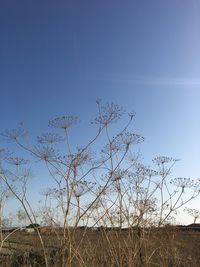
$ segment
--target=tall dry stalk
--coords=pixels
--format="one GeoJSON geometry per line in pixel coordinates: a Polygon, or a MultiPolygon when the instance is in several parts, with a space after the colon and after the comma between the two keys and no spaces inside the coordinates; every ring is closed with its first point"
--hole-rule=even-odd
{"type": "MultiPolygon", "coordinates": [[[[35,158],[43,162],[48,174],[48,187],[43,193],[44,198],[40,205],[40,215],[38,219],[27,196],[28,182],[30,175],[29,168],[23,169],[21,166],[28,162],[20,157],[6,157],[1,169],[1,180],[20,203],[31,223],[36,224],[39,219],[49,225],[55,235],[57,250],[56,254],[59,259],[59,266],[88,266],[86,260],[95,248],[88,236],[88,229],[101,238],[101,243],[107,247],[102,260],[109,259],[109,266],[151,266],[158,249],[151,245],[152,232],[155,226],[159,228],[165,225],[176,212],[186,204],[199,195],[199,184],[187,178],[171,178],[171,172],[177,160],[169,157],[160,156],[154,159],[150,167],[143,165],[140,154],[135,150],[136,145],[144,141],[142,136],[132,132],[132,123],[135,113],[129,113],[125,125],[118,129],[113,125],[121,119],[125,112],[121,107],[112,103],[103,106],[100,100],[97,101],[98,114],[93,123],[97,133],[84,145],[74,144],[70,138],[70,129],[80,121],[74,116],[63,116],[50,121],[49,126],[55,130],[38,136],[36,145],[31,145],[26,142],[27,133],[22,126],[1,134],[12,142],[20,149],[33,157],[32,163],[35,163],[35,158]],[[13,163],[16,169],[10,169],[7,164],[13,163]],[[91,251],[84,249],[86,243],[91,251]],[[191,192],[185,195],[186,190],[191,192]],[[83,231],[77,232],[82,227],[83,231]]],[[[50,259],[46,245],[39,230],[35,227],[43,249],[46,266],[50,266],[50,259]]],[[[96,258],[100,252],[96,251],[96,258]]]]}

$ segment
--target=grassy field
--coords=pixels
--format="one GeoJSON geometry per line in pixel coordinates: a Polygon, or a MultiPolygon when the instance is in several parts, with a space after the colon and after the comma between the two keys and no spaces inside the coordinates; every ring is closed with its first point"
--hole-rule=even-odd
{"type": "MultiPolygon", "coordinates": [[[[145,266],[151,267],[155,266],[166,267],[200,267],[200,232],[196,231],[187,231],[164,228],[162,229],[153,229],[140,232],[140,239],[138,236],[138,231],[134,230],[128,230],[124,231],[116,230],[90,230],[78,229],[74,231],[68,232],[69,236],[66,239],[70,237],[70,242],[71,246],[66,246],[69,240],[62,244],[62,233],[43,233],[42,236],[48,257],[49,266],[55,267],[68,266],[77,267],[81,266],[90,267],[112,267],[118,266],[122,267],[145,266]],[[69,256],[71,256],[69,262],[69,256]]],[[[13,267],[24,266],[30,267],[33,266],[45,266],[42,249],[38,237],[36,233],[17,232],[12,235],[9,238],[3,245],[0,256],[0,266],[4,267],[9,266],[13,267]]]]}

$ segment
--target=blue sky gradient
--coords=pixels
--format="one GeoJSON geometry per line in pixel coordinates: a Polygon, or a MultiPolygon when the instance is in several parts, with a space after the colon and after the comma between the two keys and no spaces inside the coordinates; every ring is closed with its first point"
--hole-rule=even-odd
{"type": "MultiPolygon", "coordinates": [[[[147,1],[141,0],[121,1],[117,0],[101,1],[86,0],[82,1],[42,0],[26,1],[2,0],[0,4],[0,98],[1,130],[8,129],[16,126],[18,122],[23,121],[34,135],[40,134],[46,127],[48,120],[60,115],[73,114],[81,117],[82,124],[85,129],[85,136],[89,136],[84,123],[92,120],[96,112],[95,102],[96,98],[102,98],[104,102],[112,101],[122,105],[127,110],[134,110],[136,113],[135,130],[147,138],[145,142],[141,147],[141,151],[147,162],[157,155],[173,156],[183,160],[178,163],[175,173],[179,176],[190,176],[194,178],[200,178],[200,169],[199,165],[200,155],[200,103],[200,0],[147,1]]],[[[81,137],[78,133],[74,133],[74,140],[81,137]]]]}

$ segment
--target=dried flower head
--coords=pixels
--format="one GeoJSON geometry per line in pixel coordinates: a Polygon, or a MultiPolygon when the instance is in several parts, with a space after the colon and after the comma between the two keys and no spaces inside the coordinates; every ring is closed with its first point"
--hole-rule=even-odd
{"type": "Polygon", "coordinates": [[[172,162],[173,163],[177,161],[179,161],[179,159],[175,159],[171,157],[162,156],[158,156],[160,157],[157,157],[152,160],[153,162],[154,163],[158,165],[158,166],[163,164],[172,162]]]}
{"type": "Polygon", "coordinates": [[[53,120],[49,121],[49,126],[51,126],[55,128],[59,128],[61,129],[68,130],[72,125],[77,124],[79,120],[78,121],[78,117],[74,116],[61,116],[63,117],[58,117],[53,120]]]}
{"type": "Polygon", "coordinates": [[[183,192],[185,188],[190,188],[194,186],[194,180],[193,180],[190,178],[185,178],[179,177],[174,179],[170,182],[173,184],[177,186],[177,187],[181,187],[182,189],[183,192]]]}
{"type": "Polygon", "coordinates": [[[61,198],[62,198],[63,195],[66,194],[66,188],[64,187],[62,188],[47,188],[43,190],[41,194],[46,198],[48,197],[52,198],[51,197],[55,198],[54,197],[58,200],[61,198]]]}
{"type": "Polygon", "coordinates": [[[150,177],[154,176],[157,176],[158,174],[158,172],[140,163],[136,164],[136,173],[137,175],[148,176],[152,176],[150,177]]]}
{"type": "Polygon", "coordinates": [[[103,106],[99,106],[99,116],[95,118],[95,122],[96,124],[100,124],[105,126],[111,123],[111,122],[115,122],[119,119],[120,119],[124,112],[123,108],[118,105],[117,105],[113,103],[103,106]]]}
{"type": "Polygon", "coordinates": [[[53,161],[57,159],[58,157],[58,156],[54,148],[50,146],[46,145],[47,146],[39,146],[34,149],[34,154],[35,152],[36,156],[42,160],[47,161],[53,161]]]}
{"type": "Polygon", "coordinates": [[[38,143],[43,144],[52,144],[56,143],[61,142],[64,140],[63,137],[58,134],[54,133],[44,133],[46,134],[42,134],[42,135],[37,137],[37,139],[38,143]]]}
{"type": "Polygon", "coordinates": [[[197,179],[194,183],[194,191],[199,194],[200,192],[200,179],[197,179]]]}
{"type": "Polygon", "coordinates": [[[87,193],[94,187],[95,183],[92,183],[84,180],[82,181],[76,182],[74,186],[74,194],[76,197],[80,197],[85,194],[87,193]]]}
{"type": "Polygon", "coordinates": [[[194,224],[198,218],[199,220],[200,218],[200,211],[195,209],[187,208],[187,207],[183,210],[186,212],[191,216],[194,218],[194,224]]]}
{"type": "Polygon", "coordinates": [[[1,135],[5,137],[9,140],[12,140],[17,141],[22,138],[23,138],[27,135],[27,131],[23,128],[22,127],[18,127],[18,128],[13,129],[5,131],[5,132],[1,134],[1,135]]]}
{"type": "Polygon", "coordinates": [[[144,141],[144,137],[143,137],[140,135],[134,133],[126,132],[122,134],[121,133],[120,137],[123,143],[127,146],[129,146],[133,144],[137,144],[142,142],[144,141]]]}
{"type": "Polygon", "coordinates": [[[51,188],[47,188],[45,189],[40,193],[44,196],[47,197],[51,195],[51,188]]]}
{"type": "Polygon", "coordinates": [[[131,120],[133,119],[134,116],[135,118],[136,113],[134,112],[129,112],[128,115],[129,115],[131,120]]]}
{"type": "Polygon", "coordinates": [[[103,154],[109,155],[114,152],[115,153],[121,150],[122,150],[123,147],[121,143],[118,139],[114,138],[113,139],[113,140],[104,147],[101,151],[103,154]]]}
{"type": "Polygon", "coordinates": [[[25,164],[27,164],[29,161],[19,157],[8,157],[6,161],[10,164],[12,164],[18,166],[25,164]]]}
{"type": "Polygon", "coordinates": [[[123,179],[126,175],[127,173],[127,171],[120,169],[115,171],[114,171],[110,173],[111,179],[111,180],[115,182],[116,181],[123,179]]]}
{"type": "Polygon", "coordinates": [[[86,151],[82,151],[81,149],[78,149],[77,153],[73,154],[69,154],[66,158],[67,161],[69,165],[74,166],[72,167],[77,167],[82,165],[86,163],[91,160],[90,153],[86,151]]]}

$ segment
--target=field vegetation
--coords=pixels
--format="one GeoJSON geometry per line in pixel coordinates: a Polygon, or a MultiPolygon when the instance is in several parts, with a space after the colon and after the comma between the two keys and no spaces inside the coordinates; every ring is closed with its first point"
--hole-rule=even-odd
{"type": "Polygon", "coordinates": [[[101,100],[97,100],[97,115],[92,123],[94,135],[84,144],[75,144],[71,140],[71,128],[80,121],[76,116],[64,116],[53,119],[48,123],[52,131],[38,135],[32,145],[27,131],[22,123],[18,128],[5,131],[0,135],[9,142],[20,155],[16,155],[3,147],[0,151],[0,170],[1,196],[0,201],[1,243],[2,266],[65,266],[74,267],[78,266],[127,267],[175,266],[179,267],[198,266],[199,260],[198,251],[200,239],[199,232],[185,231],[172,227],[177,213],[185,208],[186,212],[193,216],[195,223],[199,216],[199,212],[187,207],[188,203],[197,198],[200,192],[200,184],[198,180],[182,177],[172,177],[172,171],[178,160],[167,156],[157,156],[147,167],[144,163],[137,147],[145,138],[133,131],[134,113],[126,113],[123,108],[112,103],[103,105],[101,100]],[[48,187],[43,190],[41,202],[36,211],[33,207],[29,193],[29,181],[31,177],[31,170],[39,160],[47,170],[45,178],[48,187]],[[3,207],[10,197],[15,198],[20,208],[17,213],[19,224],[27,223],[31,224],[34,232],[17,229],[9,232],[5,230],[6,220],[3,207]],[[22,158],[20,152],[28,157],[22,158]]]}

